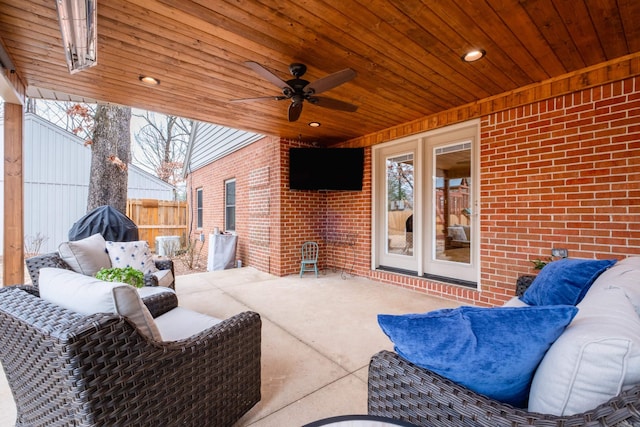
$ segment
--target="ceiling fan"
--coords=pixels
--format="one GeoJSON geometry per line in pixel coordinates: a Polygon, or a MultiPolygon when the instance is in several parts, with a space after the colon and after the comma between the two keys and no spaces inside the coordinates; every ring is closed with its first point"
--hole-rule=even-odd
{"type": "Polygon", "coordinates": [[[292,100],[288,110],[288,120],[293,123],[299,118],[302,111],[303,104],[305,100],[311,104],[340,111],[355,112],[358,107],[352,104],[331,98],[317,95],[347,82],[356,77],[356,72],[349,68],[342,70],[319,79],[311,83],[301,78],[307,71],[306,65],[299,63],[294,63],[289,66],[289,71],[295,78],[285,81],[281,79],[258,63],[250,61],[244,63],[259,75],[281,89],[283,95],[252,98],[235,99],[231,102],[241,102],[267,100],[274,100],[278,101],[288,99],[292,100]]]}

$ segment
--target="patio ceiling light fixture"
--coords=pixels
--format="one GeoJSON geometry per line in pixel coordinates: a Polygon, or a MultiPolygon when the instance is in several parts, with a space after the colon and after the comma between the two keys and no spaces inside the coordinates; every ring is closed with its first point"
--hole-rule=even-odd
{"type": "Polygon", "coordinates": [[[473,62],[477,61],[481,59],[486,55],[486,51],[482,49],[476,49],[468,52],[464,54],[461,58],[464,62],[473,62]]]}
{"type": "Polygon", "coordinates": [[[320,127],[321,125],[321,123],[317,122],[310,122],[309,121],[308,126],[313,127],[320,127]]]}
{"type": "Polygon", "coordinates": [[[160,84],[160,80],[150,76],[143,75],[139,75],[139,80],[143,83],[147,85],[154,86],[156,86],[160,84]]]}
{"type": "Polygon", "coordinates": [[[97,64],[97,9],[96,11],[97,0],[56,0],[56,5],[66,59],[70,74],[93,66],[97,64]]]}

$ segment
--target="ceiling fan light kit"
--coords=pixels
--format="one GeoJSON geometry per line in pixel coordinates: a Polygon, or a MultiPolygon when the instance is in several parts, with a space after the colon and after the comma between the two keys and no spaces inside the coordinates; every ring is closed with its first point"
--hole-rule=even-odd
{"type": "Polygon", "coordinates": [[[288,110],[288,121],[293,122],[298,120],[301,114],[304,101],[326,108],[354,113],[358,107],[352,104],[332,98],[317,95],[323,92],[330,90],[355,78],[357,74],[354,70],[348,68],[329,75],[312,82],[306,80],[301,77],[307,72],[307,65],[299,63],[292,63],[288,68],[294,78],[284,81],[261,65],[253,61],[249,61],[244,63],[263,78],[281,89],[282,95],[252,98],[235,99],[231,102],[241,102],[267,100],[274,100],[278,101],[287,99],[291,101],[288,110]]]}

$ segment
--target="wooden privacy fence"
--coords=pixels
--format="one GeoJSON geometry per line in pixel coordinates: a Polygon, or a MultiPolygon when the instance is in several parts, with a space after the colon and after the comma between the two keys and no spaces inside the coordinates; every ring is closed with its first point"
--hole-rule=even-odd
{"type": "Polygon", "coordinates": [[[185,245],[187,230],[187,204],[183,201],[166,201],[151,199],[129,199],[127,202],[127,215],[138,227],[139,235],[139,239],[148,241],[152,251],[157,252],[158,248],[155,247],[157,236],[180,236],[181,247],[185,245]]]}

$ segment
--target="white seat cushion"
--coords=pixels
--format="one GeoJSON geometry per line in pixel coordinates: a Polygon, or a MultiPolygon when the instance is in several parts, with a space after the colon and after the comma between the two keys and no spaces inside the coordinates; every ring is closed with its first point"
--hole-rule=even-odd
{"type": "Polygon", "coordinates": [[[158,285],[161,287],[169,287],[173,283],[174,279],[173,275],[171,271],[172,270],[159,270],[151,274],[157,277],[158,281],[158,285]]]}
{"type": "Polygon", "coordinates": [[[640,383],[640,320],[633,306],[622,289],[611,288],[609,289],[591,289],[578,306],[579,312],[564,332],[549,349],[539,366],[533,378],[529,399],[529,411],[557,415],[571,415],[593,409],[621,392],[640,383]]]}
{"type": "Polygon", "coordinates": [[[159,294],[164,293],[170,292],[176,294],[174,290],[166,287],[162,287],[158,286],[159,287],[149,286],[144,286],[140,288],[137,288],[138,293],[141,298],[143,298],[159,294]]]}
{"type": "Polygon", "coordinates": [[[174,341],[187,338],[197,334],[221,322],[223,320],[181,307],[177,307],[169,311],[154,319],[162,337],[162,341],[174,341]]]}
{"type": "Polygon", "coordinates": [[[503,304],[503,307],[529,307],[529,305],[522,301],[519,297],[515,296],[503,304]]]}
{"type": "Polygon", "coordinates": [[[75,272],[90,276],[94,276],[101,268],[111,268],[111,261],[105,247],[106,243],[102,235],[98,233],[81,240],[61,243],[58,248],[59,255],[75,272]]]}

